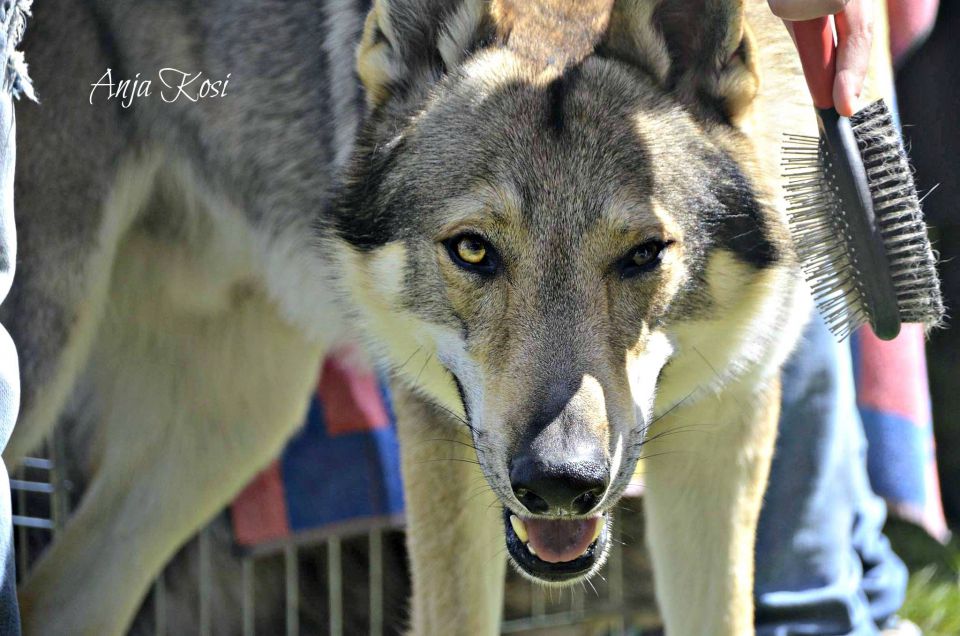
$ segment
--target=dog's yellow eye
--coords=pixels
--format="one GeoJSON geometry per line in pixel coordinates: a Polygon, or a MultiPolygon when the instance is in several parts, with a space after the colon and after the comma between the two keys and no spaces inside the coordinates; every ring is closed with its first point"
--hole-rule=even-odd
{"type": "Polygon", "coordinates": [[[481,265],[487,257],[487,248],[483,241],[476,237],[468,236],[459,239],[456,244],[456,252],[460,259],[469,264],[474,265],[481,265]]]}
{"type": "Polygon", "coordinates": [[[492,277],[498,271],[499,261],[497,253],[487,240],[476,234],[469,233],[459,235],[445,241],[444,244],[452,261],[461,268],[473,273],[488,277],[492,277]]]}

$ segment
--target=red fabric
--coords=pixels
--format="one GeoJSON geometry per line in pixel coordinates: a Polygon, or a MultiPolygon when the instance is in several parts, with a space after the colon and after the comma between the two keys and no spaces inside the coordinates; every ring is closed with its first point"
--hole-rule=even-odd
{"type": "Polygon", "coordinates": [[[332,436],[369,431],[389,427],[390,418],[384,407],[377,378],[372,372],[361,372],[354,368],[348,361],[349,356],[330,356],[325,360],[317,393],[320,400],[324,407],[324,417],[328,435],[332,436]]]}
{"type": "Polygon", "coordinates": [[[862,406],[895,414],[907,419],[918,426],[925,426],[930,420],[930,408],[924,345],[924,335],[922,326],[915,324],[903,325],[900,335],[895,340],[888,342],[880,340],[868,329],[861,330],[861,342],[857,391],[858,401],[862,406]]]}
{"type": "Polygon", "coordinates": [[[236,541],[241,545],[248,546],[287,537],[290,533],[284,488],[279,461],[274,461],[269,467],[258,475],[237,497],[231,507],[231,514],[236,541]]]}
{"type": "Polygon", "coordinates": [[[933,26],[937,13],[939,0],[887,0],[888,9],[891,53],[895,62],[899,59],[929,33],[933,26]]]}

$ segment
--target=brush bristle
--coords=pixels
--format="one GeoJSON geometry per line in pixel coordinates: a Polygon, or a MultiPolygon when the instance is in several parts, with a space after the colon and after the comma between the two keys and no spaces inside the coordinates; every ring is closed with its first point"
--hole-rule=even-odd
{"type": "Polygon", "coordinates": [[[922,323],[928,326],[938,325],[943,320],[944,310],[935,259],[929,240],[911,169],[900,135],[884,102],[880,99],[851,117],[851,124],[858,143],[866,172],[875,212],[883,237],[902,322],[922,323]]]}
{"type": "Polygon", "coordinates": [[[799,263],[821,315],[832,332],[841,340],[870,320],[865,305],[865,296],[857,283],[862,275],[856,266],[856,259],[850,248],[850,241],[843,239],[849,232],[838,196],[827,178],[824,167],[827,163],[821,155],[824,151],[819,138],[799,135],[787,135],[783,159],[789,227],[799,263]]]}
{"type": "MultiPolygon", "coordinates": [[[[871,311],[862,287],[863,277],[872,274],[859,268],[841,201],[828,175],[829,162],[823,141],[814,137],[787,134],[783,160],[790,230],[798,258],[819,310],[831,331],[841,340],[871,320],[871,311]]],[[[858,112],[850,121],[864,162],[876,216],[882,234],[901,321],[935,326],[942,320],[944,312],[933,253],[928,238],[910,167],[899,134],[885,105],[881,100],[858,112]]]]}

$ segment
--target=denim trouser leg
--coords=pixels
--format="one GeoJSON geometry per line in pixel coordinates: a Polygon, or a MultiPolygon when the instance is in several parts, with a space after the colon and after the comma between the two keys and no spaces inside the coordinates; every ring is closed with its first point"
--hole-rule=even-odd
{"type": "MultiPolygon", "coordinates": [[[[12,99],[10,93],[3,91],[0,95],[0,301],[5,297],[11,281],[16,256],[13,210],[13,178],[15,147],[14,136],[15,130],[12,99]]],[[[0,459],[0,577],[0,636],[19,634],[19,615],[16,594],[10,491],[6,468],[0,459]]],[[[18,360],[14,343],[6,331],[0,324],[0,452],[4,448],[11,434],[19,410],[19,377],[18,360]]]]}
{"type": "Polygon", "coordinates": [[[13,636],[20,633],[20,620],[16,592],[16,579],[14,553],[13,536],[11,524],[11,506],[9,482],[6,469],[0,460],[0,506],[0,551],[0,596],[0,636],[13,636]]]}
{"type": "MultiPolygon", "coordinates": [[[[0,303],[6,297],[12,282],[16,260],[16,238],[13,207],[13,182],[16,149],[13,95],[22,93],[32,96],[22,56],[13,50],[22,34],[29,3],[21,0],[17,2],[3,2],[0,6],[0,80],[0,197],[0,303]]],[[[0,459],[0,636],[14,636],[20,633],[20,622],[17,602],[9,483],[5,466],[0,459]]],[[[18,360],[14,343],[5,329],[0,324],[0,452],[4,449],[13,429],[18,414],[20,393],[18,360]]]]}
{"type": "Polygon", "coordinates": [[[817,315],[806,329],[803,340],[784,370],[780,430],[768,488],[758,530],[755,585],[757,634],[768,636],[855,634],[859,636],[877,633],[876,624],[898,611],[905,592],[907,572],[880,532],[885,519],[885,504],[871,492],[866,474],[865,443],[856,407],[849,346],[837,343],[817,315]]]}
{"type": "MultiPolygon", "coordinates": [[[[14,136],[15,131],[12,98],[8,92],[0,92],[0,301],[6,296],[11,280],[16,251],[12,200],[13,196],[13,178],[15,147],[14,136]]],[[[10,492],[5,464],[0,459],[0,577],[0,636],[19,634],[19,616],[16,594],[10,492]]],[[[19,374],[17,353],[12,340],[4,328],[0,324],[0,452],[6,446],[18,414],[19,402],[19,374]]]]}

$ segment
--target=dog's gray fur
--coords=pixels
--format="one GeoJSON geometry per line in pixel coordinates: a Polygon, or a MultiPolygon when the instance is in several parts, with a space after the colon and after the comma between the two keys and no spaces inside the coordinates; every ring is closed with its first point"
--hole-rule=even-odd
{"type": "Polygon", "coordinates": [[[96,475],[66,532],[29,576],[21,592],[27,634],[118,633],[127,626],[150,581],[171,554],[277,452],[300,420],[323,352],[359,335],[396,375],[414,587],[413,629],[420,633],[492,633],[498,626],[503,569],[501,509],[524,512],[510,489],[507,466],[538,420],[603,448],[617,469],[601,508],[612,506],[631,477],[649,428],[673,461],[648,466],[649,535],[665,619],[673,634],[748,632],[752,534],[772,445],[777,372],[806,315],[775,185],[780,121],[797,121],[803,106],[796,65],[786,61],[783,29],[754,10],[757,43],[743,30],[741,2],[717,0],[545,2],[381,0],[367,20],[355,78],[354,55],[367,7],[350,1],[53,0],[38,4],[26,46],[41,106],[21,108],[17,211],[22,259],[4,317],[21,353],[24,409],[7,457],[14,463],[44,438],[72,395],[89,395],[86,418],[97,423],[89,453],[96,475]],[[231,80],[228,96],[195,102],[140,98],[128,109],[89,88],[109,67],[117,79],[147,78],[166,66],[231,80]],[[506,273],[484,283],[456,268],[443,245],[456,223],[483,232],[498,245],[506,273]],[[610,276],[609,265],[631,247],[631,240],[670,236],[661,269],[632,283],[610,276]],[[695,438],[664,434],[705,419],[717,430],[695,438]],[[468,462],[436,462],[452,454],[436,437],[465,442],[468,462]],[[482,474],[498,499],[469,497],[482,474]],[[756,79],[764,68],[777,69],[765,86],[756,79]],[[563,404],[544,415],[559,386],[563,404]]]}

